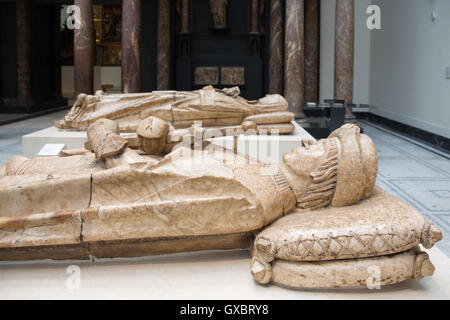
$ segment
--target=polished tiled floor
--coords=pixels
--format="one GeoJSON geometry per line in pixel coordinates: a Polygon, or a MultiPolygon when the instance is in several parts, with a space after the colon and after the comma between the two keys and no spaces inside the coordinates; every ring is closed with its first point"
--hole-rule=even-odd
{"type": "Polygon", "coordinates": [[[0,126],[0,165],[5,164],[11,155],[22,154],[22,136],[48,127],[53,125],[53,121],[60,119],[67,113],[67,109],[59,112],[49,114],[42,116],[13,123],[0,126]]]}
{"type": "MultiPolygon", "coordinates": [[[[360,124],[368,135],[372,137],[376,145],[379,159],[379,172],[377,180],[378,185],[411,205],[440,227],[445,237],[437,246],[450,257],[450,155],[435,150],[415,141],[365,121],[361,121],[360,124]]],[[[62,118],[67,111],[61,111],[55,113],[6,125],[0,126],[0,165],[5,164],[9,157],[15,154],[21,154],[21,136],[51,126],[54,120],[62,118]]]]}
{"type": "Polygon", "coordinates": [[[443,240],[436,245],[450,257],[450,154],[446,154],[418,142],[366,121],[361,121],[360,125],[369,136],[374,140],[377,150],[379,161],[379,167],[377,183],[382,188],[406,202],[415,208],[427,218],[437,224],[442,231],[444,236],[443,240]]]}

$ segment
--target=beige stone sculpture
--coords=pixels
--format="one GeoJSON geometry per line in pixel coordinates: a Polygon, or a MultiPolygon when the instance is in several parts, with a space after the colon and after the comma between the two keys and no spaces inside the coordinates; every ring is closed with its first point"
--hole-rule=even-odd
{"type": "Polygon", "coordinates": [[[148,149],[154,154],[165,148],[171,125],[153,116],[137,124],[140,151],[132,150],[119,134],[118,124],[108,119],[101,119],[88,126],[88,137],[93,153],[82,150],[67,153],[62,157],[31,159],[17,156],[10,159],[0,175],[0,260],[57,259],[88,259],[92,257],[124,257],[209,249],[252,248],[251,272],[259,283],[272,282],[293,287],[325,287],[365,285],[362,281],[368,277],[363,268],[376,264],[384,275],[381,284],[396,283],[409,278],[418,279],[433,273],[433,267],[426,255],[415,250],[420,243],[429,248],[442,237],[440,231],[413,209],[378,188],[374,192],[377,169],[377,157],[374,143],[354,125],[345,125],[331,134],[329,138],[318,141],[304,141],[303,145],[284,155],[281,164],[264,164],[237,154],[209,149],[198,150],[179,146],[163,158],[146,154],[148,149]]]}
{"type": "Polygon", "coordinates": [[[280,134],[291,133],[295,130],[291,122],[294,118],[294,114],[288,111],[288,105],[285,99],[279,95],[268,95],[256,101],[248,101],[239,96],[240,92],[238,87],[219,90],[209,86],[199,90],[191,92],[173,91],[156,91],[148,93],[118,94],[106,94],[100,91],[93,95],[80,94],[67,115],[61,120],[55,121],[55,126],[61,129],[69,129],[86,130],[89,125],[102,118],[114,120],[118,123],[121,132],[136,132],[137,126],[140,121],[153,116],[165,121],[174,129],[183,129],[191,127],[197,121],[201,121],[202,127],[213,127],[224,131],[228,129],[244,129],[253,128],[257,131],[263,130],[268,131],[277,130],[280,134]]]}
{"type": "Polygon", "coordinates": [[[222,29],[227,28],[227,14],[228,0],[209,0],[210,8],[213,19],[215,29],[216,28],[220,28],[222,29]]]}
{"type": "MultiPolygon", "coordinates": [[[[362,258],[350,260],[330,261],[326,261],[313,263],[307,262],[294,262],[283,260],[276,260],[271,267],[272,281],[277,284],[287,287],[296,288],[328,288],[351,287],[367,287],[372,289],[387,285],[398,283],[409,279],[420,280],[425,277],[433,275],[434,267],[429,260],[427,254],[416,248],[408,251],[393,255],[370,258],[362,258]]],[[[255,269],[255,263],[251,268],[255,269]]]]}

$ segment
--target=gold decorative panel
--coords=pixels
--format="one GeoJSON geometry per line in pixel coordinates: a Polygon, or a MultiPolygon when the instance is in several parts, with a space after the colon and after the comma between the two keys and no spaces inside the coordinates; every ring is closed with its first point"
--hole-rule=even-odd
{"type": "Polygon", "coordinates": [[[217,85],[219,82],[219,68],[217,67],[201,66],[195,68],[194,75],[194,80],[196,85],[217,85]]]}
{"type": "Polygon", "coordinates": [[[93,5],[93,17],[95,34],[96,48],[96,64],[106,66],[120,66],[122,57],[121,46],[121,31],[122,27],[121,23],[121,5],[93,5]]]}
{"type": "Polygon", "coordinates": [[[238,67],[235,66],[231,67],[222,67],[221,70],[221,84],[224,85],[244,85],[245,83],[245,68],[243,67],[238,67]]]}

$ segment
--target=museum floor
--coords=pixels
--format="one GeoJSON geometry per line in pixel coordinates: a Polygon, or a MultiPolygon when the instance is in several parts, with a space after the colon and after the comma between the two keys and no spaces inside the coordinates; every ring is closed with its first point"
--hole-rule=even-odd
{"type": "MultiPolygon", "coordinates": [[[[373,139],[376,145],[379,159],[379,169],[377,184],[389,192],[395,195],[415,208],[440,227],[445,237],[436,245],[450,258],[450,156],[420,143],[366,121],[361,121],[360,124],[368,135],[373,139]]],[[[23,135],[52,126],[53,120],[59,119],[68,112],[65,110],[35,118],[0,126],[0,165],[5,164],[10,156],[22,153],[22,144],[21,139],[23,135]]]]}

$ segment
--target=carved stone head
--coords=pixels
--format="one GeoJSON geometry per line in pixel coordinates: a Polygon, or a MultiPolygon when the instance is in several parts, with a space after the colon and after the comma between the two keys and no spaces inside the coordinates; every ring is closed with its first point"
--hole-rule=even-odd
{"type": "Polygon", "coordinates": [[[298,207],[314,209],[330,205],[335,206],[344,206],[354,204],[370,195],[375,185],[378,166],[376,150],[372,140],[367,136],[360,133],[360,128],[353,124],[347,124],[331,133],[327,139],[323,139],[317,142],[313,141],[304,142],[302,146],[291,151],[283,156],[282,169],[295,193],[298,207]]]}

